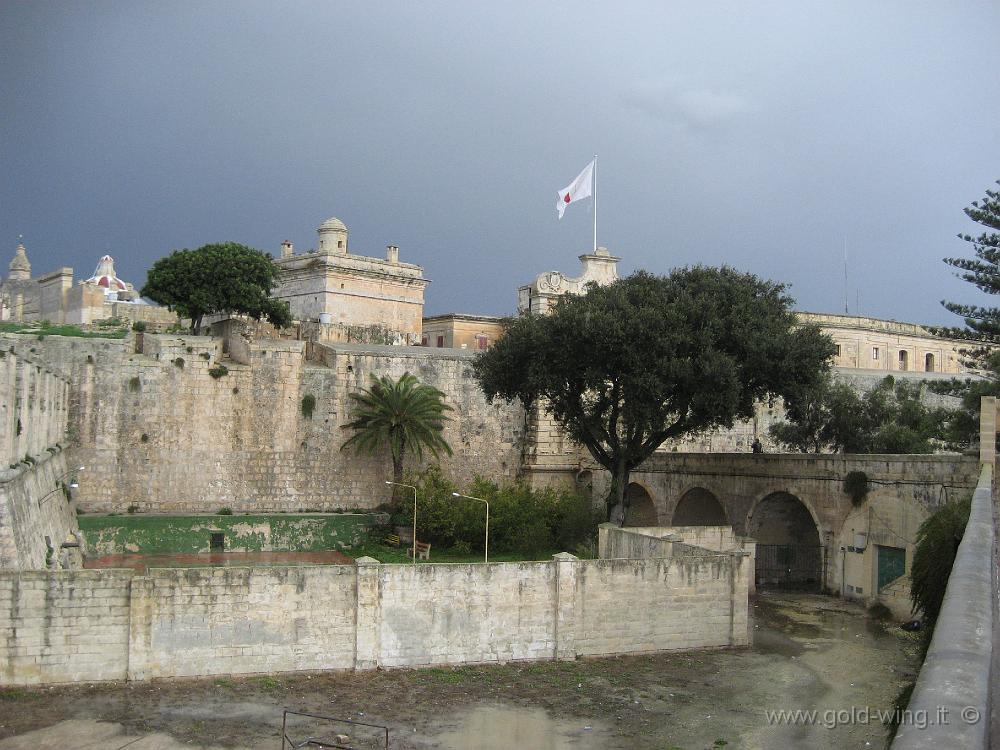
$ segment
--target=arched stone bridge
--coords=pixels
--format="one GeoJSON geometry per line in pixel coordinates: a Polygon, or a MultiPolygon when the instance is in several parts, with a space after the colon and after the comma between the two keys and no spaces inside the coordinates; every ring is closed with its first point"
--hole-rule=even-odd
{"type": "MultiPolygon", "coordinates": [[[[919,522],[944,499],[970,492],[975,487],[978,471],[977,458],[952,455],[859,455],[662,453],[657,454],[632,473],[628,490],[631,506],[626,525],[651,526],[731,525],[737,534],[754,538],[766,554],[772,546],[780,557],[783,547],[794,546],[803,554],[815,556],[811,566],[819,575],[808,580],[834,587],[839,585],[840,572],[827,564],[833,554],[854,544],[854,532],[864,530],[872,543],[908,547],[900,539],[911,541],[919,522]],[[865,472],[869,481],[868,505],[881,510],[877,524],[869,515],[865,523],[858,522],[859,512],[844,489],[844,478],[852,471],[865,472]]],[[[758,580],[767,579],[760,566],[768,566],[766,555],[758,555],[758,580]]],[[[774,567],[787,567],[788,560],[777,560],[774,567]]]]}

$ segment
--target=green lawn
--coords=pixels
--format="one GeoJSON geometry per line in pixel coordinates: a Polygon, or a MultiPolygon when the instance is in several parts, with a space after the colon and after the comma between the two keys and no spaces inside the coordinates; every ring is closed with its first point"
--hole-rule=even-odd
{"type": "MultiPolygon", "coordinates": [[[[386,544],[369,541],[361,545],[344,550],[345,554],[355,558],[366,556],[376,559],[383,563],[407,563],[411,562],[406,553],[407,545],[401,542],[400,547],[393,547],[386,544]]],[[[420,560],[417,562],[456,563],[483,562],[484,557],[482,553],[469,554],[448,549],[440,549],[432,546],[429,561],[420,560]]],[[[490,553],[490,562],[549,561],[559,550],[552,550],[543,553],[531,554],[519,552],[490,553]]]]}
{"type": "Polygon", "coordinates": [[[34,334],[40,338],[51,335],[87,338],[107,338],[120,339],[125,337],[129,330],[125,327],[109,327],[105,330],[93,331],[86,331],[75,325],[43,325],[36,323],[14,323],[6,322],[0,324],[0,333],[11,333],[34,334]]]}

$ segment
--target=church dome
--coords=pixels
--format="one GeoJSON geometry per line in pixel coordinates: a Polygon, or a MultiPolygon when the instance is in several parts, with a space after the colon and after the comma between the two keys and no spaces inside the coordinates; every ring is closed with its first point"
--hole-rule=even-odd
{"type": "Polygon", "coordinates": [[[325,221],[318,227],[318,231],[322,232],[327,231],[338,231],[343,232],[347,231],[346,225],[339,219],[335,217],[331,217],[325,221]]]}
{"type": "Polygon", "coordinates": [[[115,273],[113,257],[106,255],[101,258],[93,276],[86,280],[86,283],[94,284],[103,288],[108,294],[127,290],[127,285],[115,273]]]}

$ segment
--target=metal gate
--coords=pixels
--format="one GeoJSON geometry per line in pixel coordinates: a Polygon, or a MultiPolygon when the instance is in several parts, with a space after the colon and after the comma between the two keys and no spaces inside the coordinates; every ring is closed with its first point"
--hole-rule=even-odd
{"type": "Polygon", "coordinates": [[[790,545],[756,544],[756,585],[762,588],[790,588],[820,591],[822,586],[824,567],[824,548],[819,545],[790,545]]]}

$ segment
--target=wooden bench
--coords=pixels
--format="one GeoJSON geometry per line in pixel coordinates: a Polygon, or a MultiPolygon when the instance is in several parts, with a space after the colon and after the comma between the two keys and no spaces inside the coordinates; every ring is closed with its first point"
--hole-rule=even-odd
{"type": "Polygon", "coordinates": [[[400,537],[396,534],[389,534],[385,539],[385,543],[390,546],[397,547],[400,545],[400,537]]]}
{"type": "MultiPolygon", "coordinates": [[[[417,559],[429,560],[429,556],[431,548],[431,544],[417,541],[415,545],[417,559]]],[[[413,556],[413,548],[409,548],[407,551],[408,556],[413,556]]]]}

